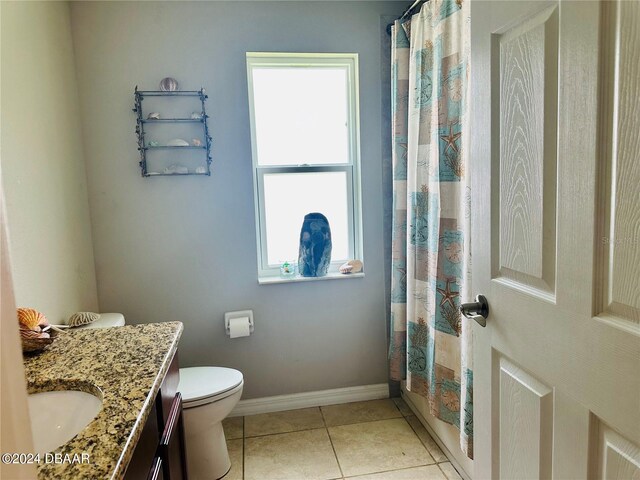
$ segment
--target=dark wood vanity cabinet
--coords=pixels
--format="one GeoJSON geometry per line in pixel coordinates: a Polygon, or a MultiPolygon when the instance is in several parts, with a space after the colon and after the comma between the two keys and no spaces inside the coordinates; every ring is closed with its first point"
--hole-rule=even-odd
{"type": "Polygon", "coordinates": [[[125,480],[188,480],[184,436],[184,426],[182,414],[182,402],[181,395],[177,391],[179,380],[178,356],[176,352],[167,372],[137,444],[130,462],[125,474],[125,480]]]}

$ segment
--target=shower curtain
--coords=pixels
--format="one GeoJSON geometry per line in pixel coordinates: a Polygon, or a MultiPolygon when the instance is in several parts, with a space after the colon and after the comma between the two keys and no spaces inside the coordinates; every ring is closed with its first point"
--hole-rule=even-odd
{"type": "Polygon", "coordinates": [[[472,322],[462,319],[459,310],[460,301],[469,301],[470,275],[470,192],[468,176],[469,5],[467,0],[430,0],[408,21],[396,21],[392,29],[392,116],[393,206],[390,371],[392,380],[406,380],[407,389],[427,398],[431,414],[459,428],[461,449],[473,459],[472,360],[472,322]]]}

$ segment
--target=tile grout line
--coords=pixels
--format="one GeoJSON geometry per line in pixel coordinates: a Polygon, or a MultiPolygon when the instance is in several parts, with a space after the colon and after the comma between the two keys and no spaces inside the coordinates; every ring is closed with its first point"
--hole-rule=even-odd
{"type": "Polygon", "coordinates": [[[249,439],[250,439],[265,438],[263,437],[282,435],[289,434],[305,432],[316,430],[320,430],[325,428],[327,427],[321,426],[317,426],[319,427],[306,428],[298,430],[287,431],[271,433],[267,434],[257,435],[246,437],[244,438],[249,439]]]}
{"type": "Polygon", "coordinates": [[[462,477],[458,471],[453,464],[453,463],[448,460],[446,461],[440,462],[437,464],[440,469],[445,477],[449,480],[449,477],[446,472],[442,469],[441,465],[445,463],[449,463],[451,467],[456,473],[461,480],[462,478],[462,477]]]}
{"type": "MultiPolygon", "coordinates": [[[[443,454],[445,458],[445,460],[439,461],[437,461],[432,453],[428,447],[422,439],[414,427],[405,417],[405,420],[421,443],[434,462],[434,464],[436,464],[445,463],[450,461],[447,456],[443,454]]],[[[427,431],[427,435],[431,438],[431,436],[427,431]]]]}
{"type": "Polygon", "coordinates": [[[370,423],[379,421],[392,420],[400,418],[404,418],[401,416],[399,417],[391,417],[381,418],[370,420],[365,420],[347,423],[343,423],[335,425],[327,425],[327,428],[334,427],[353,425],[365,423],[370,423]]]}
{"type": "MultiPolygon", "coordinates": [[[[396,469],[386,470],[373,472],[369,473],[354,475],[355,476],[343,477],[346,479],[356,479],[361,476],[368,475],[376,475],[386,473],[399,472],[397,471],[409,470],[419,468],[435,466],[439,466],[435,463],[431,464],[427,464],[414,466],[404,467],[396,469]]],[[[445,477],[445,478],[449,479],[444,472],[438,467],[445,477]]],[[[441,462],[444,463],[446,462],[441,462]]]]}
{"type": "MultiPolygon", "coordinates": [[[[337,427],[348,426],[367,423],[371,423],[380,421],[401,419],[399,418],[405,419],[407,418],[402,416],[400,417],[394,417],[384,418],[373,420],[369,420],[358,422],[327,426],[325,421],[324,427],[320,427],[304,428],[305,429],[287,431],[270,433],[258,435],[253,435],[245,437],[247,438],[259,438],[273,435],[277,435],[289,433],[293,433],[314,430],[324,428],[337,427]]],[[[323,421],[324,423],[324,416],[323,421]]]]}
{"type": "Polygon", "coordinates": [[[242,448],[242,480],[246,479],[245,478],[246,453],[246,447],[245,426],[245,416],[243,416],[242,419],[242,441],[243,439],[242,448]]]}
{"type": "Polygon", "coordinates": [[[340,473],[340,477],[343,478],[345,476],[336,452],[335,447],[327,426],[323,411],[321,406],[317,408],[319,408],[324,427],[327,433],[334,455],[335,458],[339,468],[340,473]]]}
{"type": "Polygon", "coordinates": [[[433,463],[426,465],[436,465],[440,463],[444,463],[449,460],[448,459],[444,461],[440,462],[437,461],[427,446],[420,437],[415,429],[407,419],[408,418],[404,416],[402,417],[410,428],[413,433],[425,450],[433,462],[433,463]]]}
{"type": "MultiPolygon", "coordinates": [[[[455,466],[453,461],[451,459],[444,451],[436,441],[427,428],[423,424],[423,429],[424,428],[429,438],[431,438],[435,445],[440,451],[445,458],[444,460],[440,461],[436,461],[434,456],[423,441],[423,444],[438,466],[443,463],[450,463],[461,478],[462,477],[455,466]]],[[[420,420],[420,415],[413,408],[409,407],[412,414],[405,418],[405,419],[412,416],[417,418],[419,425],[423,423],[420,420]]],[[[406,400],[403,393],[399,398],[403,400],[408,406],[410,402],[407,396],[406,400]]],[[[416,430],[410,422],[408,422],[416,434],[420,439],[421,443],[422,441],[416,430]]]]}

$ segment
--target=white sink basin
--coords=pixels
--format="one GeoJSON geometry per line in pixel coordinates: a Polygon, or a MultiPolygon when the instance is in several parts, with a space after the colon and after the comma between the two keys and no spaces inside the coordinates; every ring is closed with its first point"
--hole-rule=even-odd
{"type": "Polygon", "coordinates": [[[80,391],[67,390],[63,391],[51,391],[27,395],[35,453],[43,454],[54,450],[70,440],[87,426],[96,416],[102,407],[102,400],[91,394],[80,391]]]}

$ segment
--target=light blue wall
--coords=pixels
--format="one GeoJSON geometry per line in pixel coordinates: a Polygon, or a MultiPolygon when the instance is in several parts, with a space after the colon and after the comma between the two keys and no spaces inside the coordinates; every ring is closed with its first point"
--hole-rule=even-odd
{"type": "Polygon", "coordinates": [[[181,320],[186,324],[179,355],[182,365],[224,365],[240,369],[245,374],[245,398],[387,382],[384,269],[381,70],[381,15],[398,15],[406,5],[401,2],[76,2],[72,4],[72,25],[81,102],[100,309],[124,313],[129,323],[181,320]],[[246,51],[357,52],[360,57],[360,88],[363,223],[366,278],[360,279],[259,286],[256,279],[256,251],[245,55],[246,51]],[[165,75],[177,78],[184,89],[207,88],[210,124],[214,141],[213,177],[140,178],[132,108],[134,86],[152,90],[165,75]],[[256,329],[252,337],[232,340],[224,335],[223,312],[241,309],[254,309],[256,329]]]}
{"type": "Polygon", "coordinates": [[[42,312],[52,324],[63,323],[76,311],[96,310],[98,303],[92,243],[83,146],[70,22],[69,4],[62,2],[1,2],[1,77],[2,91],[1,132],[3,183],[6,202],[13,284],[17,306],[34,308],[42,312]]]}

